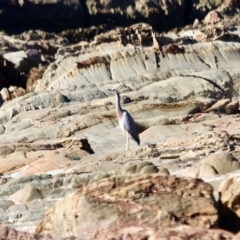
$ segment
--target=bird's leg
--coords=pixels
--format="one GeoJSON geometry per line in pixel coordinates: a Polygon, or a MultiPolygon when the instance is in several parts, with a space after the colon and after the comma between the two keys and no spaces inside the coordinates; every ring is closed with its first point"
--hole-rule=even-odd
{"type": "Polygon", "coordinates": [[[127,140],[126,147],[126,151],[130,150],[129,149],[129,135],[127,131],[126,133],[127,140]]]}

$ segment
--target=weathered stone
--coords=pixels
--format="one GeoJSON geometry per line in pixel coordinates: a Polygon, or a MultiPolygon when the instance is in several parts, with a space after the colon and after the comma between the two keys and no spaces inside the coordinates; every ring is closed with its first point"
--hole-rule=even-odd
{"type": "Polygon", "coordinates": [[[10,200],[0,200],[0,208],[4,209],[8,209],[10,206],[14,205],[14,202],[10,200]]]}
{"type": "Polygon", "coordinates": [[[239,204],[240,204],[239,200],[240,192],[239,188],[240,186],[239,178],[238,177],[234,177],[232,178],[227,178],[224,180],[222,182],[219,187],[219,191],[221,194],[221,200],[223,204],[224,204],[234,212],[240,217],[240,209],[239,204]]]}
{"type": "Polygon", "coordinates": [[[127,166],[121,168],[120,173],[124,175],[139,174],[149,174],[158,173],[159,171],[159,169],[153,164],[151,162],[143,161],[144,162],[131,163],[127,166]]]}
{"type": "MultiPolygon", "coordinates": [[[[116,239],[130,239],[135,240],[147,238],[152,239],[156,239],[163,240],[167,238],[170,239],[186,240],[190,238],[193,240],[210,240],[223,239],[234,240],[239,238],[239,234],[235,235],[229,232],[223,230],[211,229],[205,230],[197,228],[192,228],[187,226],[183,226],[175,228],[157,228],[138,226],[135,225],[130,227],[121,225],[115,228],[115,226],[109,229],[103,229],[99,231],[92,230],[94,229],[89,230],[89,237],[84,239],[94,240],[107,239],[105,240],[116,239]]],[[[61,235],[55,234],[40,235],[40,234],[29,233],[22,231],[18,231],[14,229],[1,225],[0,230],[0,237],[7,240],[26,239],[31,239],[38,240],[36,239],[47,240],[52,240],[56,239],[67,240],[81,240],[83,236],[73,237],[62,237],[61,235]]]]}
{"type": "Polygon", "coordinates": [[[30,201],[26,203],[27,207],[30,211],[35,210],[39,210],[43,209],[42,210],[44,209],[44,205],[42,200],[32,200],[34,201],[30,201]]]}
{"type": "Polygon", "coordinates": [[[78,188],[88,185],[89,181],[90,181],[89,177],[83,176],[85,177],[82,177],[72,178],[70,184],[69,182],[68,188],[78,188]]]}
{"type": "MultiPolygon", "coordinates": [[[[6,172],[11,171],[11,174],[13,174],[25,165],[31,162],[32,163],[30,167],[21,169],[23,175],[31,175],[35,173],[41,173],[56,169],[58,167],[55,163],[72,166],[77,165],[77,161],[73,161],[72,157],[68,155],[68,152],[75,155],[80,159],[83,157],[93,153],[93,151],[91,147],[86,139],[68,139],[48,140],[38,141],[31,144],[15,144],[11,146],[17,151],[12,153],[13,150],[8,147],[0,146],[0,151],[3,155],[8,154],[5,161],[2,164],[1,171],[6,172]],[[46,161],[47,155],[52,161],[46,161]],[[52,150],[55,150],[59,153],[57,154],[52,150]]],[[[21,175],[21,173],[18,173],[19,178],[21,175]]]]}
{"type": "Polygon", "coordinates": [[[23,203],[27,203],[25,202],[31,201],[37,199],[41,199],[41,195],[39,191],[32,186],[33,185],[28,184],[23,188],[9,197],[9,199],[16,201],[14,202],[23,203]]]}
{"type": "Polygon", "coordinates": [[[163,240],[167,239],[172,240],[185,240],[189,239],[196,240],[214,240],[224,238],[231,240],[238,238],[239,234],[238,235],[234,235],[230,233],[223,230],[207,230],[191,228],[186,226],[175,228],[150,228],[137,225],[129,226],[119,225],[121,226],[115,226],[109,229],[103,229],[91,234],[91,240],[95,239],[97,240],[104,239],[108,240],[113,239],[129,239],[133,240],[144,239],[144,238],[149,239],[156,239],[163,240]]]}
{"type": "Polygon", "coordinates": [[[45,66],[41,66],[37,68],[33,68],[30,70],[28,78],[26,82],[26,91],[29,92],[30,92],[33,87],[33,84],[38,80],[42,78],[43,74],[46,69],[46,67],[45,66]]]}
{"type": "Polygon", "coordinates": [[[213,175],[214,173],[217,174],[224,174],[232,172],[240,169],[240,163],[231,153],[223,152],[219,152],[210,155],[206,157],[201,161],[203,165],[200,164],[198,171],[198,177],[209,176],[213,175]]]}
{"type": "Polygon", "coordinates": [[[170,173],[167,168],[161,167],[157,168],[159,169],[159,174],[160,174],[164,175],[162,176],[167,175],[165,176],[170,175],[170,173]]]}
{"type": "Polygon", "coordinates": [[[224,36],[225,31],[224,24],[220,22],[219,23],[208,25],[201,28],[200,32],[197,36],[196,39],[199,41],[204,42],[212,40],[216,40],[220,37],[224,36]]]}
{"type": "Polygon", "coordinates": [[[209,108],[203,111],[206,112],[214,112],[219,114],[223,113],[232,114],[237,113],[239,109],[239,102],[237,101],[232,101],[229,99],[223,99],[218,101],[209,108]]]}
{"type": "Polygon", "coordinates": [[[213,176],[219,173],[215,170],[215,168],[211,166],[211,165],[207,163],[204,163],[199,166],[197,176],[200,178],[206,177],[213,176]]]}
{"type": "Polygon", "coordinates": [[[238,113],[239,109],[239,101],[232,101],[226,105],[225,106],[225,112],[228,114],[233,114],[238,113]]]}
{"type": "MultiPolygon", "coordinates": [[[[0,237],[1,239],[10,240],[14,240],[27,239],[25,240],[31,239],[38,240],[36,239],[49,240],[53,239],[52,240],[61,238],[62,237],[56,234],[49,235],[45,235],[45,236],[37,234],[25,232],[23,231],[18,231],[12,228],[9,228],[5,226],[1,225],[0,228],[0,237]]],[[[65,240],[74,240],[74,238],[70,238],[65,238],[65,240]]]]}
{"type": "Polygon", "coordinates": [[[8,208],[8,211],[12,214],[25,212],[27,209],[26,205],[24,204],[17,204],[15,205],[14,205],[8,208]]]}
{"type": "Polygon", "coordinates": [[[25,89],[21,88],[23,87],[10,86],[8,89],[10,96],[11,99],[22,96],[25,94],[25,89]]]}
{"type": "Polygon", "coordinates": [[[58,232],[65,236],[76,235],[80,232],[83,234],[94,228],[96,230],[118,225],[123,223],[129,225],[136,224],[137,221],[142,226],[158,226],[166,227],[179,225],[182,221],[191,226],[197,226],[206,228],[216,225],[218,220],[216,206],[212,197],[212,188],[207,184],[200,180],[180,179],[172,177],[150,176],[143,177],[139,174],[137,177],[129,179],[125,177],[114,177],[102,180],[81,189],[57,203],[55,207],[47,211],[44,220],[37,226],[36,233],[43,233],[58,232]],[[61,217],[61,225],[58,224],[61,217]],[[180,204],[181,208],[175,207],[180,204]],[[68,216],[67,220],[64,216],[68,216]]]}

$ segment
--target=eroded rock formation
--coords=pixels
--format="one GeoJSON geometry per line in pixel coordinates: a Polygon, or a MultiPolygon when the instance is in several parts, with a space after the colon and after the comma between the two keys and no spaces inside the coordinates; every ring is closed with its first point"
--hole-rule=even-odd
{"type": "Polygon", "coordinates": [[[44,25],[55,28],[55,32],[46,32],[34,29],[10,36],[5,31],[0,34],[0,50],[2,57],[1,74],[2,78],[0,118],[0,192],[1,222],[5,224],[0,231],[3,239],[65,239],[110,239],[114,237],[121,239],[138,239],[142,238],[157,239],[190,239],[238,239],[240,227],[238,203],[239,147],[239,48],[240,29],[237,23],[238,5],[233,10],[234,2],[210,2],[201,1],[192,6],[183,1],[172,3],[150,1],[143,3],[137,1],[126,3],[89,1],[84,2],[74,1],[25,1],[0,3],[4,9],[0,14],[0,19],[10,17],[8,7],[14,5],[11,13],[16,13],[9,21],[9,30],[17,20],[22,28],[44,25]],[[124,151],[125,137],[118,127],[115,110],[115,97],[106,90],[110,87],[116,87],[121,94],[122,107],[128,110],[136,121],[141,141],[140,148],[130,142],[130,151],[124,151]],[[179,26],[195,19],[193,24],[161,34],[155,30],[179,26]],[[68,26],[71,20],[77,26],[90,26],[85,28],[61,30],[68,26]],[[65,15],[56,11],[67,4],[65,15]],[[51,19],[48,7],[55,7],[51,19]],[[46,16],[37,22],[41,15],[44,7],[46,16]],[[100,21],[105,16],[106,23],[100,21]]]}

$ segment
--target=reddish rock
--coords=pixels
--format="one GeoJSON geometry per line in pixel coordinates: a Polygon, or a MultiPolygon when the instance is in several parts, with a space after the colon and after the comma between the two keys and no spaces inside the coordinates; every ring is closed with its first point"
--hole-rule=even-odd
{"type": "Polygon", "coordinates": [[[234,235],[230,233],[223,230],[207,230],[199,229],[183,226],[176,228],[168,229],[146,227],[138,226],[134,225],[132,226],[115,226],[114,228],[106,229],[99,231],[92,236],[90,240],[100,240],[104,239],[107,240],[114,239],[137,240],[142,239],[157,240],[155,239],[162,240],[166,239],[171,240],[209,240],[226,239],[231,240],[240,238],[240,234],[234,235]]]}
{"type": "MultiPolygon", "coordinates": [[[[218,229],[206,230],[196,228],[192,228],[187,226],[183,226],[175,228],[156,228],[137,226],[118,226],[108,229],[103,229],[99,231],[92,233],[90,237],[84,239],[89,240],[110,240],[114,239],[137,240],[142,239],[157,240],[166,240],[164,239],[173,240],[218,240],[216,239],[236,240],[240,238],[240,234],[235,235],[229,232],[222,230],[218,229]]],[[[2,225],[0,228],[0,239],[9,240],[47,240],[54,240],[58,239],[65,240],[83,240],[81,232],[77,237],[63,237],[56,234],[52,234],[42,235],[20,231],[15,230],[2,225]]]]}
{"type": "Polygon", "coordinates": [[[44,220],[37,227],[36,232],[43,234],[55,232],[67,236],[77,236],[80,234],[87,237],[92,233],[93,229],[97,230],[106,229],[123,225],[128,226],[134,225],[154,228],[178,226],[185,224],[195,227],[206,228],[217,226],[218,222],[218,212],[215,201],[212,197],[212,187],[200,180],[192,179],[177,178],[170,176],[163,177],[156,175],[137,175],[129,177],[123,176],[104,179],[80,189],[76,192],[68,196],[46,212],[44,220]]]}

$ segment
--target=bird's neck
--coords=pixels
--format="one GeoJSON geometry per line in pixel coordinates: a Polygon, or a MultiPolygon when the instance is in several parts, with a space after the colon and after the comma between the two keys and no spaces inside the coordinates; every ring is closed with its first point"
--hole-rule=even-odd
{"type": "Polygon", "coordinates": [[[118,92],[117,91],[115,95],[116,97],[116,108],[117,114],[121,113],[122,111],[122,109],[120,103],[120,96],[118,92]]]}

